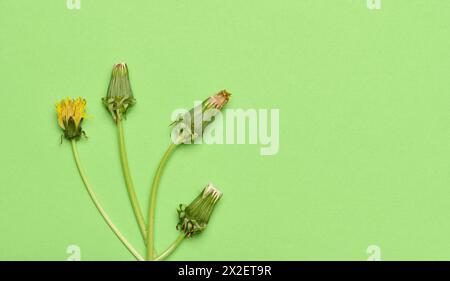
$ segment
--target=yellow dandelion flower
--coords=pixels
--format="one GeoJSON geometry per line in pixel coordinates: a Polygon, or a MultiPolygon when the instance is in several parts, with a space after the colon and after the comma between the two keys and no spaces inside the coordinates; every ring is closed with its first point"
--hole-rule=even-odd
{"type": "Polygon", "coordinates": [[[64,137],[69,140],[75,139],[79,139],[84,132],[81,128],[81,124],[86,115],[85,111],[86,103],[85,99],[79,97],[74,99],[67,98],[62,100],[56,104],[56,108],[57,118],[58,124],[64,132],[64,137]]]}

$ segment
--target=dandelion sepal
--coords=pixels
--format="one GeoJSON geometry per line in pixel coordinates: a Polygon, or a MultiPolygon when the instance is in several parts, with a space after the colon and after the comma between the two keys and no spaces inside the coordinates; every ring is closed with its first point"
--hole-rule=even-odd
{"type": "Polygon", "coordinates": [[[220,191],[211,184],[203,189],[202,193],[198,196],[187,206],[183,204],[180,204],[177,210],[179,218],[179,222],[176,229],[183,231],[188,238],[203,231],[206,227],[217,202],[221,198],[222,194],[220,191]]]}
{"type": "Polygon", "coordinates": [[[103,103],[108,110],[111,114],[115,122],[122,119],[122,116],[125,116],[127,110],[135,104],[136,100],[134,99],[129,79],[129,72],[126,63],[114,64],[109,85],[107,95],[106,97],[102,98],[103,103]]]}
{"type": "Polygon", "coordinates": [[[213,122],[216,116],[228,102],[232,94],[224,90],[223,90],[208,98],[187,112],[179,116],[171,125],[174,125],[173,138],[174,142],[178,144],[183,143],[191,143],[203,136],[203,133],[206,127],[213,122]]]}

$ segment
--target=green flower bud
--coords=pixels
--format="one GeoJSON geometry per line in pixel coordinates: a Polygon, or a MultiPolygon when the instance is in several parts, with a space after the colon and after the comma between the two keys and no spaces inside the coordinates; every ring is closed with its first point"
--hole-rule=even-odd
{"type": "Polygon", "coordinates": [[[201,232],[205,229],[207,225],[213,210],[216,204],[223,194],[210,183],[208,186],[204,188],[201,194],[196,198],[188,206],[181,204],[177,210],[179,217],[179,222],[177,225],[177,230],[180,230],[185,233],[187,237],[190,237],[201,232]]]}
{"type": "Polygon", "coordinates": [[[102,99],[104,106],[109,110],[113,117],[114,121],[121,120],[122,116],[125,116],[127,110],[135,104],[136,100],[134,99],[130,84],[127,65],[124,63],[120,63],[113,66],[110,83],[108,89],[107,96],[102,99]]]}
{"type": "Polygon", "coordinates": [[[172,132],[172,139],[176,144],[183,143],[189,143],[194,141],[203,135],[205,128],[214,121],[214,118],[227,103],[229,101],[231,94],[225,90],[223,90],[218,93],[210,97],[197,106],[193,108],[188,112],[179,116],[177,120],[171,124],[175,126],[172,132]]]}

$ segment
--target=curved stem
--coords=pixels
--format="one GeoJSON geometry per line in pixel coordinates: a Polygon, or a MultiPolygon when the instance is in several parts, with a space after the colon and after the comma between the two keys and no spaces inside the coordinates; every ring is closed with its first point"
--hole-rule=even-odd
{"type": "Polygon", "coordinates": [[[171,143],[163,156],[157,169],[152,183],[149,204],[148,222],[147,241],[147,260],[153,260],[154,256],[154,222],[156,203],[156,196],[161,175],[166,162],[169,157],[173,151],[177,146],[175,143],[171,143]]]}
{"type": "Polygon", "coordinates": [[[173,253],[178,246],[179,246],[186,236],[184,233],[180,233],[180,234],[176,240],[167,248],[164,252],[154,259],[154,261],[160,261],[166,258],[173,253]]]}
{"type": "Polygon", "coordinates": [[[136,194],[129,167],[124,138],[124,134],[122,122],[120,116],[117,119],[117,123],[119,143],[121,163],[123,174],[125,181],[129,197],[135,217],[139,227],[141,233],[145,242],[147,238],[146,226],[145,222],[136,194]]]}
{"type": "Polygon", "coordinates": [[[143,258],[134,248],[127,240],[119,230],[114,224],[106,212],[102,207],[95,194],[90,184],[87,179],[87,177],[82,167],[80,159],[78,153],[75,140],[72,140],[71,142],[73,154],[79,173],[88,192],[94,204],[108,225],[125,246],[130,252],[130,253],[134,255],[137,260],[141,261],[145,260],[143,258]]]}

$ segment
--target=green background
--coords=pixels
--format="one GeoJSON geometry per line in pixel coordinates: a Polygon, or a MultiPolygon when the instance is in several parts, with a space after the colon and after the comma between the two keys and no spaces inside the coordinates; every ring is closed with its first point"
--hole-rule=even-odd
{"type": "Polygon", "coordinates": [[[128,63],[137,104],[130,113],[125,125],[128,154],[139,199],[146,215],[150,183],[158,162],[169,142],[170,116],[174,109],[192,107],[193,103],[225,88],[234,94],[227,108],[278,108],[280,112],[280,150],[276,156],[260,156],[260,145],[206,145],[186,146],[176,150],[165,171],[158,198],[157,217],[157,249],[161,250],[177,237],[175,208],[178,204],[190,202],[208,182],[212,182],[224,192],[206,232],[181,245],[171,260],[366,260],[368,245],[380,246],[382,260],[450,259],[450,164],[450,82],[450,0],[382,0],[382,10],[368,10],[365,0],[259,0],[131,1],[81,0],[81,10],[67,10],[65,0],[49,1],[0,0],[0,80],[1,86],[0,141],[0,260],[66,260],[66,247],[72,244],[80,246],[82,260],[132,260],[131,256],[108,228],[92,204],[77,173],[68,141],[59,145],[61,131],[57,127],[54,105],[60,98],[83,96],[88,100],[88,118],[83,127],[89,138],[79,142],[80,155],[97,195],[119,228],[143,254],[144,246],[132,213],[121,173],[115,127],[100,100],[106,93],[112,64],[124,61],[128,63]]]}

